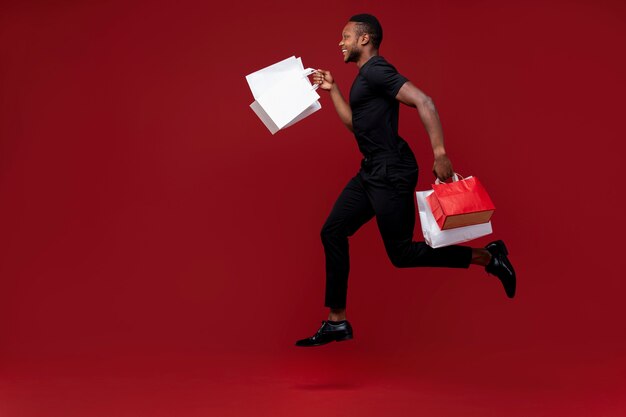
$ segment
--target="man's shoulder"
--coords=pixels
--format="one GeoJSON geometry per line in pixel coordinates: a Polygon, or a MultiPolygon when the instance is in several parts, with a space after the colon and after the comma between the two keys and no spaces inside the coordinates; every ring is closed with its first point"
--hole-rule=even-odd
{"type": "Polygon", "coordinates": [[[360,74],[367,85],[378,92],[382,91],[389,97],[395,98],[400,88],[409,80],[397,71],[395,67],[388,62],[383,56],[374,56],[360,69],[364,70],[360,74]]]}

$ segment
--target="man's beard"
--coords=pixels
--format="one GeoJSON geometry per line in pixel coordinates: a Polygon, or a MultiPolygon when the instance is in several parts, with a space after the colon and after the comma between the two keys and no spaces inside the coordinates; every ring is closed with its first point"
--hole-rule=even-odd
{"type": "Polygon", "coordinates": [[[345,63],[353,62],[357,63],[361,56],[361,50],[351,49],[348,51],[348,55],[345,61],[345,63]]]}

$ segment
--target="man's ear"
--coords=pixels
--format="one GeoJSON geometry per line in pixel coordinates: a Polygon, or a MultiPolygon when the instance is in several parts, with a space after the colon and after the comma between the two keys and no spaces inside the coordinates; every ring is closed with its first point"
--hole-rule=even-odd
{"type": "Polygon", "coordinates": [[[360,44],[363,45],[363,46],[368,44],[369,42],[370,44],[370,39],[369,34],[366,33],[362,35],[360,40],[360,44]]]}

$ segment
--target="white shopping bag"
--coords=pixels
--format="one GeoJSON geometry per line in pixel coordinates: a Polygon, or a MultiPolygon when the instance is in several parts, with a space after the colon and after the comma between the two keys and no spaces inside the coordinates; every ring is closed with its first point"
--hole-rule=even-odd
{"type": "Polygon", "coordinates": [[[301,58],[291,57],[245,76],[255,100],[250,106],[273,135],[279,130],[290,126],[321,109],[321,105],[318,101],[320,96],[315,92],[318,86],[312,86],[307,76],[316,71],[310,68],[304,69],[301,58]]]}
{"type": "Polygon", "coordinates": [[[445,230],[441,230],[434,217],[429,204],[426,200],[426,197],[431,194],[433,190],[416,192],[416,196],[421,226],[425,241],[430,247],[437,248],[447,246],[464,242],[493,233],[492,230],[491,222],[461,227],[445,230]]]}

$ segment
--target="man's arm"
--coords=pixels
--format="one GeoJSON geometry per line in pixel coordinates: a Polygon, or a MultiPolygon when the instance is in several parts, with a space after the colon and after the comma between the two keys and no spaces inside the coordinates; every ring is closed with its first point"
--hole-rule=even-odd
{"type": "Polygon", "coordinates": [[[452,177],[453,173],[452,165],[447,156],[444,145],[443,132],[437,111],[431,98],[408,81],[400,89],[395,98],[404,104],[412,107],[417,108],[423,124],[425,127],[429,136],[435,159],[433,168],[433,172],[437,178],[444,181],[452,177]]]}
{"type": "Polygon", "coordinates": [[[338,114],[341,120],[348,129],[353,133],[352,118],[352,112],[350,107],[343,97],[330,72],[322,70],[318,70],[313,75],[314,82],[319,85],[321,89],[328,91],[338,114]]]}

